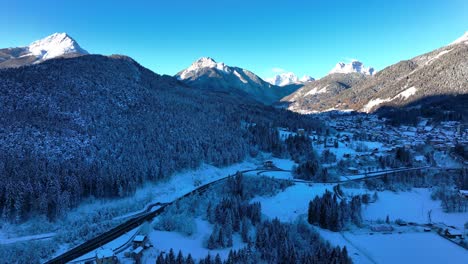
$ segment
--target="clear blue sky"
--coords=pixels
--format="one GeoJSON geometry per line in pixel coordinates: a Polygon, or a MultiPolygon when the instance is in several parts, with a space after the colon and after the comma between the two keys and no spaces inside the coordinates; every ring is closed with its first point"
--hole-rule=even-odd
{"type": "Polygon", "coordinates": [[[201,0],[110,1],[98,0],[65,1],[39,0],[0,0],[0,47],[24,46],[35,40],[57,32],[67,32],[84,48],[92,53],[129,55],[145,66],[158,73],[174,75],[199,57],[208,56],[229,65],[242,67],[253,71],[262,77],[273,76],[272,68],[281,68],[299,75],[307,74],[317,77],[323,76],[338,62],[355,58],[379,70],[398,61],[412,57],[450,43],[468,30],[468,0],[433,0],[341,1],[285,0],[281,1],[245,0],[219,0],[215,1],[201,0]]]}

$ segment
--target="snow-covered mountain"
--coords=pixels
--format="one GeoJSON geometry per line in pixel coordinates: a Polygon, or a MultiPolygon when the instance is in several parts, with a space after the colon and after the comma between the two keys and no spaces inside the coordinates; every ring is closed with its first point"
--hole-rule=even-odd
{"type": "Polygon", "coordinates": [[[351,73],[359,73],[367,75],[373,75],[374,73],[374,68],[370,67],[366,67],[363,63],[357,60],[354,60],[349,63],[340,62],[336,64],[336,65],[329,73],[329,74],[338,73],[346,73],[344,74],[351,73]]]}
{"type": "Polygon", "coordinates": [[[217,62],[213,59],[208,57],[203,57],[193,62],[189,67],[175,75],[176,78],[190,86],[210,90],[226,92],[243,96],[247,95],[254,99],[263,103],[270,104],[295,91],[299,87],[281,87],[268,83],[252,72],[242,68],[229,66],[221,62],[217,62]]]}
{"type": "Polygon", "coordinates": [[[59,57],[85,55],[90,53],[80,47],[76,41],[66,33],[56,33],[39,40],[35,41],[28,46],[23,47],[0,49],[0,68],[17,67],[41,62],[45,60],[59,57]]]}
{"type": "Polygon", "coordinates": [[[282,73],[275,76],[271,78],[265,79],[271,84],[279,86],[283,86],[295,84],[302,84],[316,80],[310,76],[306,75],[305,75],[301,78],[298,77],[298,76],[291,72],[285,72],[287,73],[282,73]]]}
{"type": "MultiPolygon", "coordinates": [[[[365,78],[346,83],[340,79],[344,77],[349,78],[348,74],[340,74],[334,73],[301,88],[292,95],[282,100],[289,102],[289,109],[298,112],[305,113],[326,111],[331,109],[340,110],[353,110],[365,112],[373,112],[383,107],[401,108],[407,106],[437,103],[444,104],[451,98],[456,98],[449,104],[452,109],[458,107],[459,102],[464,95],[468,94],[468,32],[448,45],[408,60],[401,61],[387,67],[371,76],[358,74],[365,78]],[[335,75],[340,78],[337,82],[341,86],[347,84],[340,89],[335,89],[336,92],[331,95],[327,94],[330,90],[329,82],[323,83],[331,77],[335,79],[335,75]]],[[[361,71],[363,66],[359,63],[361,71]]]]}

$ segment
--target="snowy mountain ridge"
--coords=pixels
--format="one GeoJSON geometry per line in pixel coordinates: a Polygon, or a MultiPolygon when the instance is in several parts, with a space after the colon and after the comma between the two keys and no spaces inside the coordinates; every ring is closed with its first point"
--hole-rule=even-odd
{"type": "Polygon", "coordinates": [[[366,75],[372,76],[375,72],[374,68],[370,67],[366,67],[363,63],[357,60],[354,60],[349,63],[340,62],[336,64],[336,65],[329,73],[329,74],[340,73],[345,73],[343,74],[352,73],[360,73],[366,75]]]}
{"type": "Polygon", "coordinates": [[[176,74],[175,77],[179,80],[190,86],[206,90],[216,91],[220,91],[237,95],[245,99],[249,98],[266,104],[270,104],[295,91],[298,87],[280,87],[267,82],[249,70],[234,66],[229,66],[222,62],[217,62],[213,59],[209,57],[202,57],[194,62],[187,68],[176,74]]]}
{"type": "Polygon", "coordinates": [[[284,73],[278,74],[275,76],[271,78],[266,79],[266,81],[274,85],[280,86],[284,86],[294,84],[302,84],[316,80],[314,78],[308,75],[304,75],[301,79],[298,76],[291,72],[286,72],[284,73]]]}

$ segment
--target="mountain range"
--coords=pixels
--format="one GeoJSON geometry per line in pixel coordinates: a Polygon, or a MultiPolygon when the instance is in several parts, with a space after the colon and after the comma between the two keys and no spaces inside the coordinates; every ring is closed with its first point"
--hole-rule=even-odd
{"type": "Polygon", "coordinates": [[[314,81],[315,79],[309,75],[305,75],[301,78],[298,77],[298,76],[291,72],[287,72],[279,74],[278,74],[271,78],[266,79],[266,81],[274,85],[280,86],[284,86],[298,84],[303,84],[314,81]]]}
{"type": "Polygon", "coordinates": [[[239,95],[245,97],[250,97],[260,102],[267,104],[274,103],[297,89],[298,87],[294,86],[282,87],[270,84],[252,72],[248,70],[238,67],[229,66],[221,62],[217,62],[213,59],[208,57],[204,57],[195,61],[187,68],[174,75],[177,79],[192,87],[239,95]]]}
{"type": "MultiPolygon", "coordinates": [[[[311,113],[334,110],[349,111],[373,112],[383,106],[403,106],[424,98],[446,95],[467,94],[468,32],[448,45],[409,60],[401,61],[378,72],[357,60],[353,60],[348,63],[340,62],[331,70],[327,76],[317,80],[309,76],[300,78],[293,73],[288,72],[279,74],[272,78],[264,80],[252,72],[240,67],[230,66],[208,57],[204,57],[197,60],[188,67],[175,75],[178,80],[190,87],[234,96],[241,100],[255,101],[267,104],[273,104],[286,105],[289,110],[301,113],[311,113]]],[[[36,64],[55,58],[80,56],[89,54],[71,37],[65,33],[56,33],[43,39],[36,41],[25,47],[0,49],[0,68],[11,68],[36,64]]]]}
{"type": "Polygon", "coordinates": [[[303,87],[290,96],[283,98],[283,101],[288,102],[290,110],[305,113],[309,113],[333,110],[347,111],[351,110],[363,112],[373,112],[384,106],[400,107],[408,105],[414,102],[430,98],[436,99],[442,96],[456,96],[468,93],[468,32],[461,37],[448,45],[422,55],[413,58],[409,60],[401,61],[374,74],[363,74],[358,78],[346,74],[339,76],[330,75],[303,87]],[[327,85],[337,87],[331,94],[316,96],[317,93],[324,92],[327,85]],[[322,85],[313,86],[316,82],[322,85]]]}

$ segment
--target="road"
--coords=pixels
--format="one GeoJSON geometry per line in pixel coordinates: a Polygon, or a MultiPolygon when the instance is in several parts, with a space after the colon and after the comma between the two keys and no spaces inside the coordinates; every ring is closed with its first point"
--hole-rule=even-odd
{"type": "MultiPolygon", "coordinates": [[[[184,198],[197,194],[205,192],[211,187],[226,180],[233,175],[229,175],[227,176],[206,184],[202,185],[169,203],[156,203],[148,205],[145,211],[137,214],[132,218],[108,231],[92,239],[87,241],[76,247],[46,262],[46,264],[65,263],[69,262],[108,243],[133,229],[161,214],[169,206],[184,198]],[[153,206],[160,206],[157,210],[152,210],[153,206]]],[[[361,175],[356,175],[344,176],[348,179],[334,182],[326,182],[329,183],[343,183],[353,181],[359,181],[371,178],[377,178],[390,173],[400,172],[423,169],[432,169],[435,167],[420,167],[416,168],[402,168],[372,172],[365,174],[360,178],[352,179],[348,177],[355,177],[361,175]]],[[[255,171],[260,171],[256,174],[259,174],[270,171],[287,171],[289,170],[275,169],[253,169],[240,171],[244,173],[255,171]]],[[[298,180],[293,180],[294,182],[303,183],[309,183],[313,184],[318,182],[298,180]]],[[[444,168],[436,168],[440,170],[444,168]]]]}
{"type": "MultiPolygon", "coordinates": [[[[169,206],[184,198],[188,197],[195,194],[199,194],[207,191],[211,187],[223,181],[234,175],[228,175],[228,176],[200,186],[171,202],[167,203],[154,203],[147,206],[146,211],[138,214],[131,219],[92,239],[87,241],[68,251],[44,263],[47,264],[60,264],[69,262],[108,243],[129,231],[139,226],[145,222],[150,220],[164,212],[165,209],[169,206]],[[153,207],[158,205],[160,206],[157,210],[152,210],[153,207]]],[[[245,173],[258,170],[259,169],[242,170],[241,173],[245,173]]]]}

